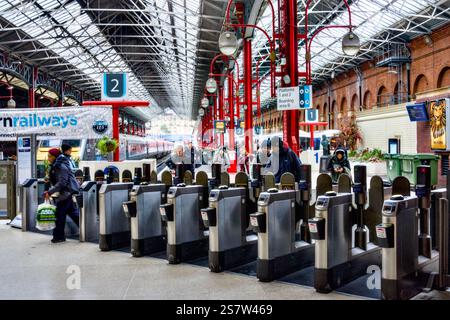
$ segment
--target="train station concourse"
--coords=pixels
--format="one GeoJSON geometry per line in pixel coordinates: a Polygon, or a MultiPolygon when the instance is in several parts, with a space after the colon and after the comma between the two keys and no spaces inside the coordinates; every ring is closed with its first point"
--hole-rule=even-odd
{"type": "Polygon", "coordinates": [[[336,299],[342,304],[382,300],[399,301],[450,300],[450,211],[447,190],[450,185],[450,57],[450,0],[0,0],[0,300],[153,300],[166,302],[148,305],[171,316],[209,318],[225,316],[274,317],[283,311],[296,312],[298,300],[321,300],[324,306],[336,299]]]}

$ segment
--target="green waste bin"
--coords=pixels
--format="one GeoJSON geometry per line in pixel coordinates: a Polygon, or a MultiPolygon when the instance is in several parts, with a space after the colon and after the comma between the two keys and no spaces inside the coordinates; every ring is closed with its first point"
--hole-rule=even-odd
{"type": "Polygon", "coordinates": [[[429,165],[431,168],[431,185],[437,185],[438,181],[438,161],[440,157],[434,154],[406,154],[404,155],[399,155],[399,159],[401,162],[401,175],[405,177],[410,181],[411,185],[416,185],[417,167],[421,165],[429,165]]]}
{"type": "Polygon", "coordinates": [[[392,181],[397,177],[402,175],[401,165],[401,161],[399,158],[400,154],[384,154],[384,159],[386,160],[387,170],[387,174],[390,182],[394,182],[392,181]]]}

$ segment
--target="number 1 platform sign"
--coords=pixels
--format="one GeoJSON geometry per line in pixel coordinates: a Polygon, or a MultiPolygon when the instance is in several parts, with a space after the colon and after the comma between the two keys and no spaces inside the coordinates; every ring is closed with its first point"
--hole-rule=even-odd
{"type": "Polygon", "coordinates": [[[128,95],[128,75],[125,73],[104,73],[102,79],[102,101],[117,101],[126,100],[128,95]]]}

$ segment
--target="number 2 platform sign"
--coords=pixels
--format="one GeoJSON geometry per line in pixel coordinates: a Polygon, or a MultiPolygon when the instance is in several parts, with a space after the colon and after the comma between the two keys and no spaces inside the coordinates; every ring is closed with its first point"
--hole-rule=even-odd
{"type": "Polygon", "coordinates": [[[104,73],[102,79],[102,101],[117,101],[126,100],[128,95],[128,75],[125,73],[104,73]]]}

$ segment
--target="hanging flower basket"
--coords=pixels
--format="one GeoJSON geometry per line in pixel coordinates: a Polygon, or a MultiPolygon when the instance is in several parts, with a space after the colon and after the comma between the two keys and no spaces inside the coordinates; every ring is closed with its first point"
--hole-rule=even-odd
{"type": "Polygon", "coordinates": [[[114,152],[118,147],[118,141],[108,137],[106,136],[101,139],[98,142],[96,146],[102,156],[106,156],[109,154],[114,152]]]}

